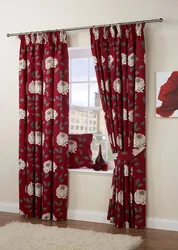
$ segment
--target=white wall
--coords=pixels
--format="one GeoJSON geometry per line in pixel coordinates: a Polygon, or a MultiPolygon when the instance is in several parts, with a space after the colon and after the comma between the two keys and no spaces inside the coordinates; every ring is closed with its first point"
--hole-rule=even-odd
{"type": "MultiPolygon", "coordinates": [[[[0,128],[0,202],[18,202],[18,166],[17,162],[18,152],[18,55],[19,43],[17,38],[6,38],[6,32],[12,32],[38,30],[80,26],[146,19],[161,17],[165,19],[164,23],[158,24],[148,24],[146,28],[147,70],[147,134],[148,140],[147,163],[147,172],[148,204],[147,211],[148,217],[172,219],[178,219],[178,197],[177,193],[178,167],[177,146],[178,136],[178,119],[174,118],[170,119],[155,118],[155,71],[171,71],[178,68],[178,17],[177,13],[178,5],[178,0],[151,0],[147,1],[141,0],[112,0],[108,1],[104,0],[90,0],[86,1],[80,0],[67,0],[63,1],[55,0],[30,0],[32,1],[18,0],[13,1],[7,0],[0,0],[0,21],[1,25],[0,32],[0,110],[1,117],[0,128]]],[[[70,176],[72,188],[69,204],[70,208],[74,209],[93,210],[106,212],[107,208],[109,192],[108,190],[111,180],[111,176],[90,176],[78,174],[74,174],[70,176]]],[[[72,46],[81,45],[85,46],[89,44],[89,39],[88,32],[81,31],[70,33],[70,43],[72,46]]]]}

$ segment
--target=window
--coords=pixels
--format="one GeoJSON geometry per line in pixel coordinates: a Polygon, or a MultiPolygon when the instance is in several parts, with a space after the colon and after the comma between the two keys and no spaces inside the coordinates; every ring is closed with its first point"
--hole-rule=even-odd
{"type": "Polygon", "coordinates": [[[69,102],[70,108],[70,133],[93,133],[93,140],[92,147],[93,159],[96,159],[98,153],[99,145],[100,143],[102,146],[102,150],[104,158],[108,161],[113,161],[113,158],[109,143],[106,129],[105,125],[104,116],[101,105],[96,77],[93,60],[90,48],[69,48],[69,68],[70,90],[69,102]]]}

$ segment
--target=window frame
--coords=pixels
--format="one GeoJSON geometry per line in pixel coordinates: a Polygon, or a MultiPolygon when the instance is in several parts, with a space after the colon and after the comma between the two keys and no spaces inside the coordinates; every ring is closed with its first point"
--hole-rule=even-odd
{"type": "MultiPolygon", "coordinates": [[[[90,61],[92,57],[91,48],[92,47],[69,47],[68,51],[69,55],[69,94],[69,133],[71,132],[70,129],[71,124],[70,121],[70,112],[74,110],[80,111],[80,110],[87,113],[87,123],[85,124],[85,116],[83,116],[84,122],[83,126],[84,126],[83,132],[81,133],[91,133],[96,136],[101,136],[101,133],[94,133],[93,130],[89,132],[89,127],[90,129],[91,125],[89,122],[89,114],[93,111],[98,111],[102,110],[102,107],[100,102],[100,107],[94,107],[90,106],[90,83],[97,83],[97,78],[94,82],[94,80],[90,80],[91,68],[90,61]],[[72,59],[74,58],[88,58],[88,80],[86,81],[73,81],[71,75],[72,77],[72,59]],[[88,85],[88,106],[82,106],[72,105],[72,84],[76,84],[74,83],[87,83],[88,85]],[[87,131],[86,132],[85,127],[87,127],[87,131]]],[[[104,157],[109,164],[113,164],[114,160],[110,161],[108,161],[109,145],[109,140],[107,130],[105,130],[106,132],[107,133],[103,134],[105,137],[105,152],[104,157]]],[[[95,114],[96,120],[97,118],[97,114],[95,114]]],[[[96,125],[97,127],[97,123],[95,120],[96,125]]],[[[75,118],[75,124],[76,122],[77,118],[76,120],[75,118]]],[[[92,121],[92,125],[94,124],[92,121]]]]}

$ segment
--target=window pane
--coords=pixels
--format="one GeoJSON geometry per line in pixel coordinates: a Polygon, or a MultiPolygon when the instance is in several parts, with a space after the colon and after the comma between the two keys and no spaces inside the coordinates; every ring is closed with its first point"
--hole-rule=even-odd
{"type": "Polygon", "coordinates": [[[73,58],[72,61],[71,65],[72,69],[71,71],[72,73],[71,80],[74,81],[88,81],[88,58],[73,58]]]}
{"type": "Polygon", "coordinates": [[[72,83],[72,105],[83,106],[88,106],[88,83],[72,83]]]}
{"type": "Polygon", "coordinates": [[[94,62],[93,58],[90,58],[90,80],[92,81],[96,81],[96,75],[95,71],[94,62]]]}
{"type": "MultiPolygon", "coordinates": [[[[68,132],[73,133],[84,133],[84,126],[86,122],[87,125],[87,116],[84,115],[87,115],[87,111],[79,110],[75,109],[70,112],[71,115],[72,113],[72,119],[70,116],[70,131],[68,132]]],[[[88,131],[86,130],[85,130],[86,133],[88,131]]]]}
{"type": "Polygon", "coordinates": [[[108,142],[108,152],[107,157],[108,161],[114,161],[113,153],[112,152],[109,141],[108,142]]]}
{"type": "Polygon", "coordinates": [[[92,155],[94,162],[95,160],[98,155],[99,150],[99,146],[101,143],[102,150],[102,154],[104,159],[106,160],[106,136],[105,136],[101,134],[102,135],[95,135],[93,136],[92,149],[92,155]]]}
{"type": "Polygon", "coordinates": [[[100,133],[99,127],[100,123],[100,115],[101,111],[99,110],[94,110],[91,112],[89,112],[89,132],[94,133],[100,133]]]}
{"type": "Polygon", "coordinates": [[[100,98],[98,88],[98,84],[96,83],[90,83],[90,107],[100,107],[100,98]]]}

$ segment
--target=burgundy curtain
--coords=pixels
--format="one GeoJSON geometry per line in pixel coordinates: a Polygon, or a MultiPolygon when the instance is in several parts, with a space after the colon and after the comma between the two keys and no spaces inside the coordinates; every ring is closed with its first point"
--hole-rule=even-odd
{"type": "Polygon", "coordinates": [[[145,227],[146,199],[146,171],[145,150],[146,146],[145,127],[145,57],[144,36],[143,32],[144,24],[139,23],[135,25],[119,25],[107,27],[93,28],[90,30],[91,38],[91,44],[92,52],[95,63],[95,67],[102,105],[105,115],[105,119],[110,142],[112,150],[115,155],[115,166],[112,184],[112,189],[108,213],[108,219],[118,227],[128,227],[141,228],[145,227]]]}
{"type": "Polygon", "coordinates": [[[68,179],[68,116],[69,112],[68,99],[69,82],[68,79],[68,55],[67,48],[66,35],[63,31],[59,32],[24,36],[20,36],[21,45],[20,48],[19,88],[19,112],[20,118],[19,157],[19,189],[20,213],[28,217],[37,217],[46,220],[57,220],[66,219],[67,215],[68,179]]]}

